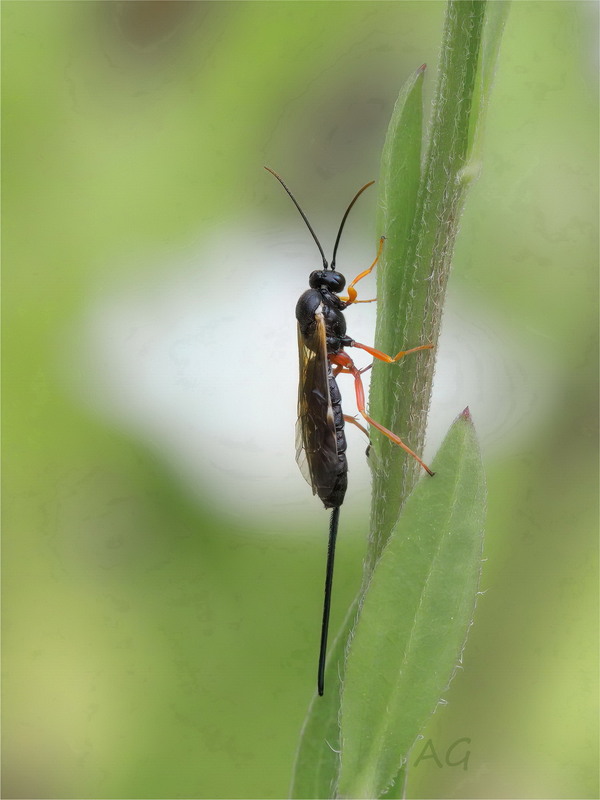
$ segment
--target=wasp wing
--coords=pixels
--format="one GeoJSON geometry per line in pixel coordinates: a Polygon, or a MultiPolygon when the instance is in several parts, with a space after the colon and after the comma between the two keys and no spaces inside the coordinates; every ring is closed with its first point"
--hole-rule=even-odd
{"type": "Polygon", "coordinates": [[[298,333],[300,368],[298,402],[298,418],[296,426],[296,459],[302,473],[315,494],[327,493],[333,489],[338,478],[339,466],[336,432],[330,390],[330,366],[327,354],[326,331],[322,310],[319,305],[314,316],[314,329],[304,335],[298,326],[298,333]]]}

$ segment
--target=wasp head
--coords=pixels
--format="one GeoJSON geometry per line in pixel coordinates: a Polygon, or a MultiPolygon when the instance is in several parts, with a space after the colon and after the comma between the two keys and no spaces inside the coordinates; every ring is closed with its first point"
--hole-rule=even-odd
{"type": "Polygon", "coordinates": [[[327,288],[330,292],[337,293],[343,290],[346,282],[344,276],[339,272],[332,270],[318,270],[312,272],[309,277],[309,283],[310,287],[316,289],[327,288]]]}

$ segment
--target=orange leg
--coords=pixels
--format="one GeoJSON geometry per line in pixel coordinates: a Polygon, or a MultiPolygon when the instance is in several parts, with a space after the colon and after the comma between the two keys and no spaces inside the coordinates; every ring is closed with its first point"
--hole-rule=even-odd
{"type": "MultiPolygon", "coordinates": [[[[353,374],[351,370],[344,368],[340,366],[336,366],[333,371],[333,377],[337,377],[340,374],[353,374]]],[[[366,372],[373,367],[373,362],[365,367],[359,370],[359,373],[362,374],[366,372]]]]}
{"type": "Polygon", "coordinates": [[[395,363],[403,357],[414,352],[415,352],[434,348],[431,344],[419,346],[405,351],[401,351],[393,357],[371,347],[354,341],[351,346],[364,350],[376,358],[387,363],[395,363]]]}
{"type": "Polygon", "coordinates": [[[355,390],[358,409],[360,413],[368,423],[377,429],[389,439],[403,449],[417,461],[426,471],[431,477],[434,474],[426,464],[395,434],[380,424],[374,421],[366,412],[366,406],[361,374],[348,354],[342,351],[336,354],[329,355],[331,362],[341,367],[344,372],[349,372],[354,376],[355,382],[355,390]]]}
{"type": "Polygon", "coordinates": [[[369,433],[367,429],[362,425],[358,422],[356,418],[352,416],[343,414],[343,417],[346,422],[353,424],[357,427],[369,438],[369,433]]]}
{"type": "MultiPolygon", "coordinates": [[[[367,303],[377,302],[377,298],[373,298],[366,300],[357,300],[359,299],[350,300],[347,296],[346,298],[342,297],[343,298],[339,298],[348,305],[350,304],[367,303]]],[[[352,289],[352,291],[356,296],[356,290],[352,289]]]]}
{"type": "Polygon", "coordinates": [[[357,292],[354,288],[356,283],[371,273],[375,267],[381,255],[385,238],[385,236],[381,236],[378,251],[375,259],[369,268],[360,273],[351,283],[348,287],[348,297],[342,298],[341,299],[348,304],[363,302],[373,302],[377,299],[365,300],[357,300],[357,292]]]}

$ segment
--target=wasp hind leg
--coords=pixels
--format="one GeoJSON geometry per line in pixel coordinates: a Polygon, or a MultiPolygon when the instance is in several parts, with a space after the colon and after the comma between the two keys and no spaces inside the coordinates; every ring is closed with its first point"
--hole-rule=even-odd
{"type": "Polygon", "coordinates": [[[360,430],[369,438],[369,433],[367,429],[363,425],[359,423],[357,419],[353,416],[344,414],[343,417],[345,421],[356,426],[360,430]]]}
{"type": "MultiPolygon", "coordinates": [[[[435,475],[432,471],[415,452],[410,449],[397,435],[374,420],[366,413],[366,406],[364,390],[361,374],[348,354],[342,351],[329,357],[335,365],[341,367],[341,371],[350,373],[354,376],[355,382],[355,391],[358,410],[365,420],[393,442],[399,446],[415,459],[425,470],[431,476],[435,475]]],[[[392,360],[388,355],[388,359],[392,360]]]]}

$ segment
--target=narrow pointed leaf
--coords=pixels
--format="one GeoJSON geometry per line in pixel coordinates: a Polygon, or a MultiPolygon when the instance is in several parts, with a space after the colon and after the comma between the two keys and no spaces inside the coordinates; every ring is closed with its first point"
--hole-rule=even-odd
{"type": "Polygon", "coordinates": [[[379,797],[391,785],[424,724],[440,700],[459,663],[473,616],[480,575],[485,507],[485,481],[479,451],[471,419],[466,411],[452,426],[433,464],[437,476],[422,479],[406,502],[400,518],[373,573],[349,649],[341,707],[341,763],[338,794],[344,797],[379,797]]]}
{"type": "MultiPolygon", "coordinates": [[[[468,190],[479,172],[479,165],[472,163],[472,158],[479,155],[482,125],[508,4],[502,1],[491,3],[481,0],[448,0],[431,117],[415,208],[409,215],[412,223],[402,250],[403,256],[383,261],[379,277],[376,346],[389,354],[427,343],[437,343],[455,239],[468,190]],[[386,276],[386,271],[395,272],[395,277],[386,276]],[[388,285],[394,285],[393,293],[388,293],[388,285]]],[[[370,394],[370,409],[373,417],[395,432],[418,454],[422,451],[436,354],[434,350],[407,357],[393,370],[386,364],[374,364],[370,394]]],[[[379,456],[374,468],[371,545],[366,560],[365,581],[380,554],[397,519],[402,504],[420,476],[420,467],[391,442],[373,432],[372,437],[379,456]]],[[[383,207],[380,225],[388,235],[398,222],[383,207]]]]}
{"type": "MultiPolygon", "coordinates": [[[[401,89],[390,120],[381,159],[378,195],[377,238],[384,235],[386,239],[378,268],[378,298],[385,298],[385,302],[378,302],[377,336],[385,353],[396,344],[389,339],[389,333],[394,331],[393,320],[398,311],[403,278],[401,266],[405,262],[410,231],[413,224],[421,174],[422,122],[422,91],[425,73],[425,64],[410,76],[401,89]],[[387,265],[395,265],[396,269],[390,269],[387,265]]],[[[386,393],[383,385],[376,401],[385,403],[386,393]]]]}
{"type": "Polygon", "coordinates": [[[485,20],[482,35],[478,70],[475,83],[472,103],[468,150],[466,160],[473,162],[471,171],[473,178],[479,173],[484,126],[487,109],[496,68],[499,51],[504,29],[510,6],[510,0],[496,0],[487,5],[485,20]]]}

